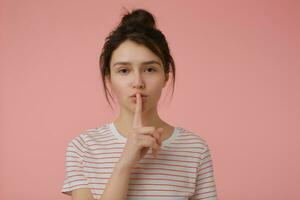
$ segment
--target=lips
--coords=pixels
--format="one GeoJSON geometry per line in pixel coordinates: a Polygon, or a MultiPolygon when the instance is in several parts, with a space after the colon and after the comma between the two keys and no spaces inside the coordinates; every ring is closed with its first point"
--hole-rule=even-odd
{"type": "MultiPolygon", "coordinates": [[[[147,97],[147,95],[141,94],[141,97],[147,97]]],[[[129,97],[136,97],[136,94],[132,95],[129,97]]]]}

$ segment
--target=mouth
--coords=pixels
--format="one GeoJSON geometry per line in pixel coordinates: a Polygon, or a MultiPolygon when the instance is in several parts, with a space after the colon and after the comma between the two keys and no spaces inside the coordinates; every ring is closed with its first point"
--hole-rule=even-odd
{"type": "MultiPolygon", "coordinates": [[[[144,104],[147,100],[147,95],[141,95],[141,99],[144,104]]],[[[130,95],[130,99],[135,103],[137,102],[136,95],[132,95],[131,97],[130,95]]]]}
{"type": "MultiPolygon", "coordinates": [[[[141,94],[142,99],[143,98],[146,98],[148,96],[146,95],[141,94]]],[[[129,97],[134,97],[135,99],[136,95],[136,94],[132,95],[129,97]]]]}

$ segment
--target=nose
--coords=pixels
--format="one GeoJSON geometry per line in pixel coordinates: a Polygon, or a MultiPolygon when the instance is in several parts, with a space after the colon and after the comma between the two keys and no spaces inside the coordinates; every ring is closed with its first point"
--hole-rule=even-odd
{"type": "Polygon", "coordinates": [[[143,79],[141,75],[139,74],[141,73],[135,73],[133,83],[133,87],[137,89],[141,89],[145,87],[143,79]]]}

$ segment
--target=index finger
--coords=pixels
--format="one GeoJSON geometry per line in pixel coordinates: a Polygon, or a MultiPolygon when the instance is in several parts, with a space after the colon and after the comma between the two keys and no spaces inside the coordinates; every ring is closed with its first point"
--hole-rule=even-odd
{"type": "Polygon", "coordinates": [[[136,95],[136,106],[134,115],[133,120],[133,126],[134,128],[138,127],[142,127],[142,103],[141,96],[138,92],[136,95]]]}

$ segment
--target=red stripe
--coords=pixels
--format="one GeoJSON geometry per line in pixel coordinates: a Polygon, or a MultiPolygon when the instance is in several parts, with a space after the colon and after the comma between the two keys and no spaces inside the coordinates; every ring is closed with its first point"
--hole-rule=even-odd
{"type": "MultiPolygon", "coordinates": [[[[179,143],[175,142],[172,142],[172,144],[184,145],[185,144],[192,144],[190,145],[194,144],[197,145],[201,144],[205,146],[205,144],[197,142],[185,143],[179,142],[181,143],[177,142],[179,143]]],[[[200,146],[200,148],[201,148],[201,147],[200,146]]]]}
{"type": "Polygon", "coordinates": [[[192,185],[192,182],[188,181],[183,181],[174,179],[160,178],[135,178],[131,177],[130,180],[150,180],[165,181],[171,181],[185,183],[191,183],[192,185]]]}
{"type": "Polygon", "coordinates": [[[81,163],[80,161],[73,160],[75,161],[67,161],[66,166],[68,167],[72,166],[68,164],[72,163],[78,163],[80,167],[81,163]]]}
{"type": "Polygon", "coordinates": [[[210,188],[215,188],[215,187],[214,183],[213,185],[204,187],[200,187],[199,189],[199,187],[195,190],[198,190],[196,191],[205,189],[210,188]]]}
{"type": "Polygon", "coordinates": [[[207,198],[216,197],[216,193],[215,195],[206,197],[203,197],[199,199],[194,199],[197,200],[202,200],[207,198]]]}
{"type": "Polygon", "coordinates": [[[97,134],[93,134],[92,138],[93,136],[93,139],[98,139],[102,137],[103,136],[112,135],[111,130],[109,129],[105,130],[103,130],[98,132],[97,134]]]}
{"type": "Polygon", "coordinates": [[[214,180],[212,180],[205,182],[200,182],[202,183],[197,185],[197,186],[208,183],[214,183],[214,180]]]}
{"type": "MultiPolygon", "coordinates": [[[[113,153],[102,153],[98,155],[109,154],[109,155],[113,154],[117,154],[119,156],[113,157],[93,157],[85,155],[84,158],[95,159],[95,160],[104,159],[111,159],[118,158],[122,155],[119,155],[123,152],[118,152],[113,153]]],[[[161,153],[164,151],[160,151],[159,155],[164,156],[173,156],[186,158],[188,156],[190,158],[194,158],[200,160],[201,158],[195,156],[189,155],[176,155],[176,154],[174,155],[165,153],[161,153]]]]}
{"type": "Polygon", "coordinates": [[[89,150],[89,148],[86,144],[84,140],[80,137],[78,137],[78,141],[77,139],[78,143],[80,143],[80,144],[85,150],[85,151],[89,150]]]}
{"type": "Polygon", "coordinates": [[[75,141],[72,141],[72,143],[74,146],[74,148],[75,146],[77,150],[78,150],[83,154],[85,153],[73,142],[75,141]]]}
{"type": "Polygon", "coordinates": [[[147,172],[141,173],[137,172],[133,172],[130,174],[136,174],[151,175],[159,175],[168,176],[181,177],[191,179],[195,179],[195,177],[191,177],[187,176],[178,175],[163,173],[155,173],[147,172]]]}
{"type": "MultiPolygon", "coordinates": [[[[74,156],[67,155],[66,158],[71,158],[78,159],[78,157],[74,156]]],[[[72,162],[74,160],[69,160],[66,162],[72,162]]]]}
{"type": "MultiPolygon", "coordinates": [[[[119,152],[101,152],[97,153],[93,152],[86,152],[86,154],[93,155],[109,154],[114,153],[122,153],[124,148],[122,147],[116,147],[112,148],[108,148],[104,149],[102,148],[92,149],[92,151],[95,151],[100,150],[100,151],[109,149],[118,150],[122,150],[119,152]]],[[[198,151],[190,151],[180,150],[172,149],[170,153],[176,152],[183,153],[189,153],[202,155],[204,153],[202,153],[198,151]]],[[[162,147],[161,152],[168,151],[170,150],[168,149],[162,149],[165,147],[162,147]]],[[[169,155],[173,155],[171,154],[166,154],[169,155]]]]}
{"type": "MultiPolygon", "coordinates": [[[[151,161],[156,160],[165,161],[180,162],[187,163],[187,161],[185,160],[169,159],[162,159],[161,157],[161,159],[158,157],[154,159],[155,158],[147,157],[146,157],[142,160],[147,160],[151,161]]],[[[98,164],[117,163],[115,162],[106,162],[102,161],[96,162],[89,161],[85,161],[85,163],[92,164],[98,164]]],[[[120,157],[108,157],[106,158],[101,158],[104,159],[118,158],[120,157]]],[[[191,163],[198,164],[198,162],[189,161],[188,163],[191,163]]],[[[139,163],[142,164],[144,163],[139,163]]],[[[148,162],[147,164],[149,164],[148,162]]]]}
{"type": "Polygon", "coordinates": [[[206,141],[202,139],[199,135],[191,133],[189,134],[182,134],[182,133],[181,131],[180,135],[177,136],[178,139],[185,139],[183,138],[192,139],[196,139],[202,141],[205,145],[206,143],[206,141]],[[190,138],[187,138],[188,137],[190,138]]]}
{"type": "Polygon", "coordinates": [[[213,174],[211,174],[211,176],[206,177],[199,179],[197,176],[197,183],[204,179],[211,178],[213,178],[213,174]]]}
{"type": "MultiPolygon", "coordinates": [[[[82,179],[84,177],[84,175],[82,174],[78,174],[74,175],[68,175],[67,178],[70,178],[77,177],[77,176],[81,178],[81,179],[84,180],[84,179],[82,179]]],[[[75,179],[77,180],[73,180],[75,181],[80,180],[80,179],[75,179]]],[[[87,178],[88,178],[88,177],[87,176],[87,178]]]]}
{"type": "Polygon", "coordinates": [[[106,141],[104,139],[108,138],[112,138],[109,140],[119,140],[115,138],[112,136],[114,135],[108,134],[102,137],[92,138],[90,138],[92,139],[88,138],[86,140],[87,145],[89,142],[96,142],[101,144],[101,142],[106,141]]]}
{"type": "Polygon", "coordinates": [[[168,184],[135,184],[129,183],[129,185],[133,185],[140,186],[140,185],[147,186],[171,186],[183,188],[195,189],[192,187],[187,187],[178,185],[168,184]]]}
{"type": "Polygon", "coordinates": [[[201,163],[199,167],[201,168],[201,166],[212,161],[213,160],[208,160],[208,161],[201,163]]]}
{"type": "MultiPolygon", "coordinates": [[[[119,140],[115,138],[112,138],[107,140],[101,141],[97,141],[93,140],[95,141],[90,140],[92,141],[87,141],[87,145],[91,146],[96,145],[103,145],[106,143],[104,142],[115,141],[119,141],[119,140]],[[90,142],[93,142],[93,144],[88,143],[90,142]]],[[[114,143],[110,143],[108,144],[113,144],[118,143],[116,142],[114,143]]]]}
{"type": "MultiPolygon", "coordinates": [[[[84,181],[82,182],[87,182],[87,180],[85,179],[76,179],[78,180],[67,181],[66,185],[67,184],[70,184],[75,182],[84,181]]],[[[88,185],[88,183],[87,183],[83,185],[88,185]]],[[[72,187],[76,186],[78,185],[75,185],[72,187]]],[[[82,183],[81,182],[81,184],[82,184],[82,183]]]]}
{"type": "Polygon", "coordinates": [[[73,142],[75,146],[76,145],[77,148],[81,150],[82,150],[83,153],[87,151],[87,148],[86,150],[85,145],[81,145],[83,144],[78,140],[80,139],[77,139],[81,137],[78,137],[74,138],[73,142]]]}
{"type": "Polygon", "coordinates": [[[201,170],[198,170],[198,173],[208,168],[213,168],[212,164],[205,167],[199,169],[201,170]]]}
{"type": "MultiPolygon", "coordinates": [[[[134,196],[139,197],[187,197],[185,196],[171,195],[165,195],[161,194],[155,195],[143,195],[145,194],[141,195],[132,195],[128,194],[127,196],[129,196],[136,197],[134,196]]],[[[171,190],[168,191],[171,192],[171,190]]]]}
{"type": "MultiPolygon", "coordinates": [[[[172,169],[156,168],[146,168],[142,167],[138,168],[134,167],[134,169],[143,170],[163,170],[170,171],[181,172],[186,173],[195,174],[194,172],[179,170],[172,169]]],[[[103,167],[99,168],[95,167],[87,167],[83,169],[85,170],[81,170],[78,172],[89,173],[101,174],[105,173],[105,174],[108,172],[94,172],[86,171],[85,169],[87,168],[102,169],[113,169],[110,167],[103,167]]],[[[68,170],[70,171],[66,171],[69,172],[73,172],[78,170],[68,170]]]]}
{"type": "Polygon", "coordinates": [[[177,146],[179,147],[167,146],[163,146],[169,149],[175,150],[178,149],[202,149],[202,147],[183,147],[177,146]]]}
{"type": "Polygon", "coordinates": [[[76,185],[68,187],[64,187],[63,189],[65,190],[69,190],[75,188],[73,187],[82,186],[90,186],[87,184],[80,184],[76,185]]]}
{"type": "MultiPolygon", "coordinates": [[[[77,152],[72,150],[68,150],[67,154],[69,153],[73,153],[76,154],[80,159],[81,157],[77,152]]],[[[72,148],[74,148],[73,146],[72,148]]]]}
{"type": "Polygon", "coordinates": [[[204,154],[205,154],[209,152],[209,150],[206,146],[206,150],[203,152],[201,153],[204,154]]]}
{"type": "MultiPolygon", "coordinates": [[[[129,185],[136,186],[169,186],[182,188],[189,189],[194,189],[194,187],[190,187],[184,186],[173,184],[141,184],[137,183],[133,184],[134,183],[129,183],[129,185]]],[[[99,185],[105,185],[105,183],[102,183],[89,181],[89,184],[92,185],[92,184],[99,185]]],[[[67,183],[65,184],[76,182],[80,180],[73,180],[75,181],[70,181],[67,183]]],[[[130,189],[133,191],[136,189],[130,189]]],[[[78,185],[75,185],[72,187],[76,186],[78,185]]]]}
{"type": "MultiPolygon", "coordinates": [[[[182,165],[171,164],[165,163],[154,163],[148,162],[150,163],[138,163],[141,165],[146,164],[150,164],[150,165],[152,164],[166,166],[172,166],[186,168],[196,169],[197,167],[182,165]]],[[[115,164],[118,162],[105,162],[105,164],[115,164]]],[[[91,168],[94,166],[86,166],[86,168],[91,168]]],[[[86,162],[92,164],[94,163],[88,162],[86,162]]],[[[95,167],[98,168],[99,170],[99,167],[95,167]]],[[[148,167],[147,169],[149,169],[148,167]]]]}
{"type": "MultiPolygon", "coordinates": [[[[118,154],[120,154],[124,151],[119,151],[121,152],[101,152],[97,153],[91,152],[87,152],[86,155],[98,155],[111,154],[115,154],[113,153],[118,154]]],[[[122,148],[116,148],[122,150],[124,149],[122,148]]],[[[98,158],[96,157],[95,157],[96,159],[98,158]]]]}
{"type": "Polygon", "coordinates": [[[204,160],[209,157],[210,157],[210,154],[209,154],[207,155],[205,155],[207,156],[201,159],[204,160]]]}
{"type": "MultiPolygon", "coordinates": [[[[71,175],[67,177],[69,178],[78,176],[82,176],[80,177],[84,176],[85,178],[92,179],[97,179],[106,180],[110,179],[110,177],[104,178],[105,177],[93,176],[86,176],[82,174],[77,174],[75,175],[71,175]]],[[[190,182],[190,181],[187,183],[193,183],[196,178],[194,177],[180,176],[176,175],[160,174],[155,174],[158,175],[172,176],[175,177],[182,177],[190,179],[193,179],[193,182],[190,182]]],[[[98,174],[104,175],[104,174],[108,175],[112,175],[112,173],[100,173],[98,174]]],[[[162,180],[164,179],[157,178],[153,178],[156,180],[162,180]]],[[[142,180],[146,179],[148,178],[139,178],[142,180]]],[[[138,174],[142,174],[144,173],[140,173],[138,174]]],[[[76,172],[78,172],[77,170],[76,172]]],[[[132,179],[134,179],[133,177],[132,179]]]]}
{"type": "Polygon", "coordinates": [[[196,176],[201,176],[205,174],[212,173],[213,171],[214,170],[210,170],[210,171],[202,173],[203,174],[199,174],[196,176]]]}
{"type": "MultiPolygon", "coordinates": [[[[116,142],[112,143],[108,143],[108,144],[103,143],[99,143],[91,145],[89,146],[99,146],[99,145],[103,146],[118,145],[122,145],[126,143],[123,142],[116,142]]],[[[113,139],[111,139],[117,141],[119,140],[113,139]]],[[[92,149],[95,150],[97,149],[92,149]]]]}
{"type": "MultiPolygon", "coordinates": [[[[196,197],[198,195],[208,194],[214,192],[216,192],[215,188],[214,190],[200,193],[195,193],[196,197]]],[[[214,188],[213,185],[212,188],[214,188]]]]}
{"type": "Polygon", "coordinates": [[[159,192],[164,191],[173,192],[177,192],[188,193],[188,191],[174,190],[159,189],[128,189],[128,191],[139,191],[144,192],[144,191],[159,192]]]}
{"type": "MultiPolygon", "coordinates": [[[[140,181],[147,180],[154,180],[159,182],[166,181],[177,183],[184,183],[193,185],[195,183],[191,181],[184,181],[172,179],[162,178],[130,178],[130,180],[142,180],[140,181]]],[[[105,182],[106,181],[107,181],[111,178],[109,177],[105,178],[101,177],[93,177],[87,176],[86,178],[92,179],[96,181],[95,179],[98,179],[105,182]]],[[[95,182],[98,184],[102,184],[104,183],[95,182]]]]}

